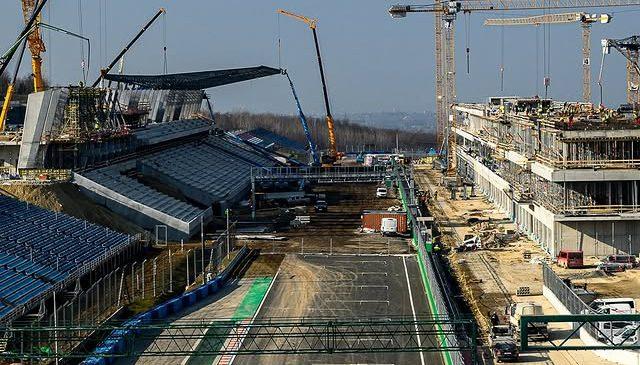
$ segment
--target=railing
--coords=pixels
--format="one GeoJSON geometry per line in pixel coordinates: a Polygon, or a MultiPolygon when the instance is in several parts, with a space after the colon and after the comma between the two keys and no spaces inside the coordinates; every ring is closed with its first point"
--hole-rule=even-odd
{"type": "Polygon", "coordinates": [[[353,179],[363,178],[370,179],[372,178],[379,179],[385,176],[387,172],[387,166],[337,166],[335,167],[274,167],[252,168],[252,177],[256,180],[300,179],[324,179],[328,180],[333,179],[342,179],[346,178],[353,179]]]}

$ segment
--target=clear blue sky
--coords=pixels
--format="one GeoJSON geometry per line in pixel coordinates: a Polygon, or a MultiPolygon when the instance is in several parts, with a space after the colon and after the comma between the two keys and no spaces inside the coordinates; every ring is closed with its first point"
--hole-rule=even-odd
{"type": "MultiPolygon", "coordinates": [[[[290,71],[307,114],[323,114],[320,84],[310,30],[303,24],[281,15],[279,23],[275,10],[279,7],[320,19],[318,29],[334,115],[339,117],[346,113],[388,111],[421,111],[434,109],[433,15],[413,14],[403,20],[390,19],[386,10],[394,1],[366,0],[282,1],[256,0],[239,1],[185,0],[82,0],[84,34],[92,39],[91,80],[97,75],[98,65],[105,65],[160,6],[167,8],[166,24],[169,73],[261,65],[278,66],[277,34],[282,38],[281,65],[290,71]],[[99,11],[107,20],[100,26],[99,11]]],[[[498,72],[501,45],[499,28],[488,28],[481,25],[485,17],[500,17],[500,14],[471,14],[470,30],[471,74],[467,76],[464,58],[466,17],[461,15],[457,25],[458,101],[481,101],[490,96],[499,94],[498,72]]],[[[215,101],[215,109],[225,111],[242,109],[257,112],[296,113],[287,82],[280,76],[267,78],[209,90],[215,101]]],[[[551,27],[551,97],[564,100],[578,100],[581,96],[580,28],[576,23],[551,27]]],[[[505,95],[533,95],[540,80],[535,80],[536,31],[534,27],[506,28],[504,44],[505,58],[505,95]]],[[[44,55],[45,76],[57,86],[80,81],[80,42],[59,34],[44,35],[48,50],[44,55]]],[[[606,25],[594,24],[592,36],[593,95],[596,102],[598,97],[596,81],[600,62],[600,38],[622,38],[640,31],[637,8],[618,8],[607,11],[614,14],[613,23],[606,25]]],[[[162,56],[163,22],[161,18],[142,38],[126,57],[125,73],[160,73],[163,67],[162,56]]],[[[625,97],[624,59],[613,52],[607,59],[605,71],[605,102],[609,105],[623,102],[625,97]]],[[[75,31],[79,30],[78,0],[51,0],[43,21],[75,31]]],[[[4,1],[0,17],[0,48],[5,51],[23,25],[18,1],[4,1]]]]}

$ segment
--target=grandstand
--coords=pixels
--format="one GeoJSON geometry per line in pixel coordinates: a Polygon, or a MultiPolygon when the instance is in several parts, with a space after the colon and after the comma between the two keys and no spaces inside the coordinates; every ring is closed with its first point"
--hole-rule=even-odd
{"type": "Polygon", "coordinates": [[[0,196],[0,321],[8,321],[24,313],[52,294],[53,290],[60,290],[70,283],[130,246],[133,241],[130,236],[60,213],[47,210],[4,196],[0,196]]]}
{"type": "MultiPolygon", "coordinates": [[[[126,217],[142,227],[152,230],[159,225],[167,226],[167,239],[179,239],[188,238],[199,232],[201,223],[211,222],[214,211],[220,214],[226,209],[246,198],[250,189],[251,167],[272,167],[280,165],[269,153],[258,147],[250,145],[230,135],[220,132],[212,135],[175,144],[154,152],[140,153],[138,157],[106,167],[75,174],[74,181],[97,202],[126,217]],[[156,188],[158,182],[163,186],[162,192],[156,188]]],[[[186,124],[184,128],[173,134],[179,143],[181,135],[194,135],[188,131],[203,127],[198,124],[186,124]]],[[[153,140],[167,133],[145,132],[144,138],[153,140]]]]}
{"type": "Polygon", "coordinates": [[[306,145],[262,128],[258,128],[253,130],[241,133],[237,136],[241,139],[248,142],[266,149],[275,150],[282,148],[293,152],[304,153],[306,149],[306,145]]]}

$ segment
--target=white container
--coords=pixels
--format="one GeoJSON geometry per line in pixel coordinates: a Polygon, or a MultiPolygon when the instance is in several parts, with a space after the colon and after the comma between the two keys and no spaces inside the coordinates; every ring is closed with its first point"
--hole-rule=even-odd
{"type": "Polygon", "coordinates": [[[381,223],[381,228],[380,230],[383,235],[392,235],[397,233],[398,226],[398,222],[396,218],[382,218],[381,223]]]}

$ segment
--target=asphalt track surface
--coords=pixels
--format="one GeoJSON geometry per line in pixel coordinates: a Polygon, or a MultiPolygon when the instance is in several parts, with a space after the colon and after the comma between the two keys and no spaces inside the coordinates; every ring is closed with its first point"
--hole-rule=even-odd
{"type": "MultiPolygon", "coordinates": [[[[282,318],[359,318],[428,317],[430,313],[421,279],[419,268],[415,256],[411,255],[399,256],[357,256],[337,255],[331,256],[309,255],[288,255],[281,267],[280,272],[257,315],[257,320],[264,320],[282,318]]],[[[389,352],[387,353],[321,354],[242,355],[235,357],[233,364],[241,365],[270,364],[443,364],[440,353],[389,352]]]]}

